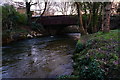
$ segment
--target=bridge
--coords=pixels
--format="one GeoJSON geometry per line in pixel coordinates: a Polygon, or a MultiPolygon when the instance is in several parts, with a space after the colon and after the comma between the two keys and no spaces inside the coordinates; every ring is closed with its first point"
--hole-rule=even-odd
{"type": "MultiPolygon", "coordinates": [[[[52,26],[57,25],[74,25],[78,24],[78,17],[73,15],[58,15],[54,16],[45,16],[39,17],[40,18],[36,21],[39,23],[40,23],[45,26],[48,25],[54,25],[52,26]]],[[[35,21],[38,17],[32,17],[32,20],[35,21]]]]}
{"type": "Polygon", "coordinates": [[[51,34],[57,34],[57,32],[59,32],[65,27],[72,25],[78,25],[78,17],[73,15],[57,15],[55,16],[48,16],[36,17],[32,17],[32,21],[36,21],[34,20],[38,19],[37,22],[37,23],[41,23],[47,31],[51,34]]]}
{"type": "MultiPolygon", "coordinates": [[[[72,25],[78,25],[78,16],[72,15],[58,15],[54,16],[48,16],[36,17],[32,17],[32,21],[35,21],[38,17],[37,23],[41,23],[44,27],[48,33],[52,34],[56,34],[61,31],[64,29],[62,28],[72,25]]],[[[111,20],[110,23],[111,21],[110,27],[111,29],[115,29],[119,28],[120,23],[115,23],[120,21],[119,16],[120,15],[113,15],[115,16],[111,16],[111,20]]]]}

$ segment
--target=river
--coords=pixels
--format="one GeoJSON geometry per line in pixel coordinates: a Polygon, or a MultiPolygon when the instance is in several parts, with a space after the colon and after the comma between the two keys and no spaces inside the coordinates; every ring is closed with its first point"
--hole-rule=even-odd
{"type": "Polygon", "coordinates": [[[79,37],[80,35],[77,33],[71,33],[73,34],[69,34],[60,36],[51,36],[36,38],[30,39],[26,39],[24,40],[11,43],[2,47],[2,77],[5,78],[55,78],[62,75],[71,75],[73,71],[73,67],[72,66],[73,62],[71,58],[75,48],[76,41],[79,37]]]}

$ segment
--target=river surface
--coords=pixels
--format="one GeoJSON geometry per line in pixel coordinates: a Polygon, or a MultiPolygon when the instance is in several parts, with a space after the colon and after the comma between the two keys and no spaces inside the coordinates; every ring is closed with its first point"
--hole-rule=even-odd
{"type": "Polygon", "coordinates": [[[81,35],[77,34],[79,33],[75,34],[76,33],[72,34],[74,33],[60,36],[52,36],[37,38],[32,39],[28,39],[11,43],[8,45],[2,47],[2,77],[5,78],[55,78],[62,75],[71,75],[73,71],[73,67],[72,66],[73,62],[71,58],[75,48],[76,41],[79,37],[81,35]]]}

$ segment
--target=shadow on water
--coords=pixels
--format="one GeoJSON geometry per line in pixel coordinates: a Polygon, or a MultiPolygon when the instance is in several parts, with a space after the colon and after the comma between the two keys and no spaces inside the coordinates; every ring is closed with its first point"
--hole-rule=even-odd
{"type": "Polygon", "coordinates": [[[71,57],[75,47],[76,39],[75,35],[78,37],[80,35],[76,34],[73,35],[69,34],[71,35],[66,34],[68,35],[56,36],[52,36],[37,38],[31,39],[27,39],[23,41],[14,42],[8,45],[2,47],[2,61],[3,59],[2,66],[2,77],[5,78],[54,78],[63,75],[70,75],[73,71],[72,65],[72,61],[71,57]]]}

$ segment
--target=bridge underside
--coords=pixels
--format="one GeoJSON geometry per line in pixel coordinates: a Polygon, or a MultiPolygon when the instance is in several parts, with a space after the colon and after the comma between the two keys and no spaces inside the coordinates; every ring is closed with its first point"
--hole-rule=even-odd
{"type": "Polygon", "coordinates": [[[64,28],[70,25],[44,25],[44,27],[48,34],[53,35],[57,34],[61,34],[64,28]]]}

